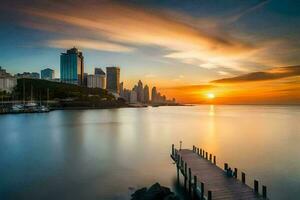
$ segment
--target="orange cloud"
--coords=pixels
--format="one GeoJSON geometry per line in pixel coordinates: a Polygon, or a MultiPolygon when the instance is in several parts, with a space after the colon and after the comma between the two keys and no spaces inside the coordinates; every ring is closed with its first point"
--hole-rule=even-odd
{"type": "Polygon", "coordinates": [[[278,79],[295,76],[300,76],[300,66],[287,66],[289,67],[284,67],[274,68],[270,70],[266,71],[249,73],[247,74],[234,77],[230,78],[226,78],[212,81],[212,83],[230,83],[243,82],[258,81],[262,81],[278,79]]]}

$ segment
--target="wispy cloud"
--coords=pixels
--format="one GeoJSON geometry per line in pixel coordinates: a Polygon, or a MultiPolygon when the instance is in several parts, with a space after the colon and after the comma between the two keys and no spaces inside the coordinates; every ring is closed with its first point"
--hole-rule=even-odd
{"type": "Polygon", "coordinates": [[[218,34],[217,28],[215,34],[208,34],[200,28],[196,28],[188,24],[178,20],[160,10],[153,9],[149,10],[136,6],[108,1],[102,1],[101,4],[83,5],[73,5],[72,7],[54,6],[46,9],[42,6],[30,7],[22,7],[18,10],[27,15],[23,24],[28,27],[40,30],[56,32],[59,38],[57,41],[46,42],[52,47],[61,46],[52,44],[60,44],[72,42],[67,38],[74,38],[74,44],[77,38],[84,38],[79,41],[84,47],[105,50],[102,46],[111,46],[109,49],[125,51],[132,50],[132,46],[156,46],[167,49],[170,53],[162,56],[168,58],[172,58],[184,63],[192,59],[197,66],[207,68],[217,68],[222,64],[229,68],[245,71],[243,68],[238,66],[238,60],[253,53],[257,48],[249,42],[238,39],[233,36],[218,34]],[[95,40],[95,46],[84,40],[95,40]],[[102,42],[113,43],[104,45],[102,42]]]}
{"type": "Polygon", "coordinates": [[[134,50],[134,49],[129,47],[117,44],[106,42],[102,42],[97,40],[93,40],[79,39],[75,38],[73,39],[51,40],[47,42],[47,45],[51,47],[59,48],[63,48],[75,46],[81,48],[91,49],[96,50],[114,52],[129,52],[134,50]]]}
{"type": "Polygon", "coordinates": [[[238,76],[234,77],[221,79],[212,81],[212,83],[233,83],[244,82],[263,81],[272,80],[290,77],[295,76],[300,76],[300,66],[287,66],[289,67],[284,67],[274,68],[270,70],[266,71],[254,72],[238,76]]]}

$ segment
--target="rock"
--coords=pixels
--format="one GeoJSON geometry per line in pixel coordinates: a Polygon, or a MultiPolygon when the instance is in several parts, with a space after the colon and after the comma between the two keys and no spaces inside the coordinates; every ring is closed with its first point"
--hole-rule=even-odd
{"type": "Polygon", "coordinates": [[[177,198],[172,191],[168,188],[160,185],[159,183],[154,183],[147,191],[147,188],[143,188],[138,190],[131,195],[131,200],[178,200],[178,196],[177,198]]]}

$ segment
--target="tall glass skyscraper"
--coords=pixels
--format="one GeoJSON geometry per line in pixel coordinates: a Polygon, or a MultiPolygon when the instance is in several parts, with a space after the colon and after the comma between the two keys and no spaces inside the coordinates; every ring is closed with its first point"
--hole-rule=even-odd
{"type": "Polygon", "coordinates": [[[83,85],[84,81],[84,58],[82,54],[83,53],[79,51],[74,46],[74,48],[67,50],[67,52],[66,53],[62,53],[60,57],[60,70],[61,82],[68,83],[72,84],[83,85]]]}
{"type": "Polygon", "coordinates": [[[111,92],[119,94],[120,90],[120,68],[118,67],[107,67],[106,70],[106,76],[107,74],[106,81],[106,89],[111,92]]]}

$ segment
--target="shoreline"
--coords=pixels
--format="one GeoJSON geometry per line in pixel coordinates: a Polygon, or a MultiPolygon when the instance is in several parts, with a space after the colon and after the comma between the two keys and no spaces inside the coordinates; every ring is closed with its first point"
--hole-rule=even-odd
{"type": "Polygon", "coordinates": [[[58,106],[58,107],[53,106],[53,107],[50,106],[48,111],[40,111],[32,110],[14,111],[10,110],[4,111],[0,111],[0,115],[11,114],[22,114],[41,113],[47,113],[52,111],[61,110],[94,110],[109,109],[128,108],[138,108],[157,107],[176,106],[192,106],[194,105],[183,104],[165,105],[166,104],[158,105],[142,105],[127,104],[123,105],[101,106],[70,106],[62,107],[58,106]]]}

